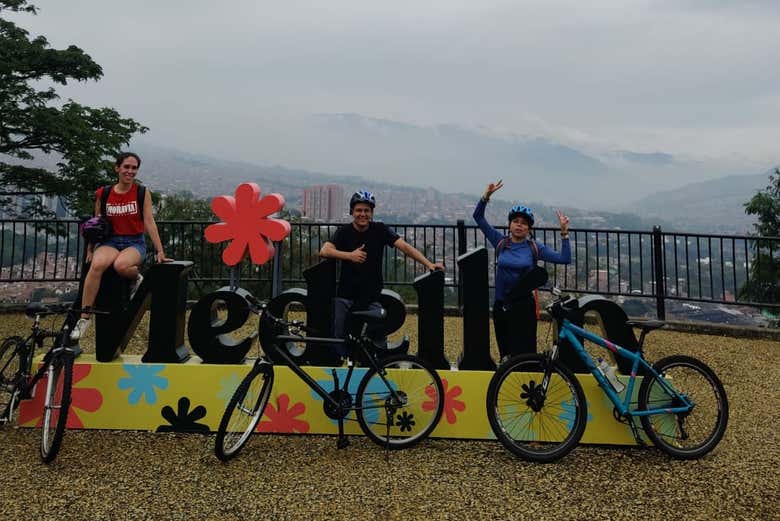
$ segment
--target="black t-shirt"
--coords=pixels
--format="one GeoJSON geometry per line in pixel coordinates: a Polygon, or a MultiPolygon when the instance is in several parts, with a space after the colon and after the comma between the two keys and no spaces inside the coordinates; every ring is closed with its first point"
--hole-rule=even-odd
{"type": "Polygon", "coordinates": [[[400,236],[388,228],[384,223],[371,221],[367,230],[363,232],[356,230],[352,223],[346,224],[339,227],[330,240],[339,251],[350,252],[363,245],[367,256],[365,261],[361,264],[345,261],[341,261],[341,273],[338,291],[340,297],[368,302],[377,299],[383,287],[382,266],[385,246],[393,246],[400,236]]]}

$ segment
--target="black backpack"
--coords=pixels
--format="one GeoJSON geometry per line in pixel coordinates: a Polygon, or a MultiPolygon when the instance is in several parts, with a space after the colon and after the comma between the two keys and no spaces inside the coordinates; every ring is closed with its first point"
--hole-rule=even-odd
{"type": "MultiPolygon", "coordinates": [[[[530,278],[540,283],[533,286],[540,286],[547,282],[547,274],[546,270],[538,265],[539,259],[539,249],[536,241],[531,238],[529,240],[532,252],[534,263],[534,272],[530,278]]],[[[499,255],[507,246],[509,240],[509,236],[504,236],[495,247],[495,263],[497,264],[499,255]]],[[[534,288],[533,291],[533,295],[535,303],[537,321],[540,317],[540,307],[538,293],[538,289],[534,288]]],[[[510,292],[510,297],[518,291],[514,287],[510,292]]]]}

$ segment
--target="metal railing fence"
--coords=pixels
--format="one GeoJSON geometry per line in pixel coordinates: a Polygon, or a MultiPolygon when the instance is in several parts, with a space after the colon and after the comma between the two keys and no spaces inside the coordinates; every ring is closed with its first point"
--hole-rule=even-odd
{"type": "MultiPolygon", "coordinates": [[[[780,238],[662,231],[658,226],[654,230],[570,229],[572,260],[570,265],[546,264],[551,282],[566,291],[614,296],[654,298],[658,317],[665,316],[665,301],[675,300],[749,306],[777,310],[780,306],[780,238]]],[[[83,243],[78,233],[78,221],[0,220],[0,283],[70,283],[79,281],[83,243]]],[[[292,287],[304,285],[303,270],[319,261],[318,251],[340,223],[292,223],[292,232],[280,245],[280,269],[273,270],[271,263],[255,267],[245,260],[240,267],[241,284],[252,284],[262,294],[274,287],[292,287]],[[274,273],[281,274],[281,281],[273,281],[274,273]]],[[[492,285],[495,252],[478,228],[459,221],[456,225],[428,225],[390,224],[391,228],[430,259],[445,264],[445,288],[450,298],[457,299],[459,279],[456,259],[462,253],[484,245],[488,251],[492,285]]],[[[203,221],[162,221],[158,226],[168,257],[193,260],[196,265],[191,280],[201,290],[227,284],[230,272],[220,259],[223,246],[206,243],[202,231],[211,223],[203,221]]],[[[388,248],[383,265],[385,284],[413,298],[412,284],[415,277],[423,273],[424,268],[393,248],[388,248]]],[[[550,228],[536,228],[535,235],[537,240],[556,250],[561,248],[560,232],[550,228]]],[[[0,301],[5,299],[0,289],[0,301]]]]}

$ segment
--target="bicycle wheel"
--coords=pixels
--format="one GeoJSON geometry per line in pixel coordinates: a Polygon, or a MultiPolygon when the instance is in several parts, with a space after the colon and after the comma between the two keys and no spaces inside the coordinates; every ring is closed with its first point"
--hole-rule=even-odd
{"type": "Polygon", "coordinates": [[[73,362],[73,356],[64,355],[53,358],[47,372],[46,393],[44,399],[44,406],[42,424],[42,435],[40,449],[41,460],[48,463],[54,460],[60,448],[66,425],[71,399],[71,393],[73,362]]]}
{"type": "Polygon", "coordinates": [[[681,459],[696,459],[711,451],[718,443],[724,434],[728,419],[728,403],[726,394],[722,384],[715,373],[706,364],[692,357],[678,355],[665,358],[657,362],[653,367],[664,381],[654,376],[645,376],[639,389],[638,400],[640,410],[655,409],[669,407],[679,407],[683,405],[679,395],[684,395],[694,406],[688,413],[663,413],[640,417],[646,434],[655,445],[673,457],[681,459]]]}
{"type": "Polygon", "coordinates": [[[492,430],[504,446],[516,455],[533,462],[551,462],[561,458],[573,450],[581,438],[586,425],[587,413],[587,403],[581,386],[572,372],[558,361],[550,363],[545,355],[530,354],[513,357],[502,365],[493,376],[489,384],[486,401],[487,414],[492,430]],[[548,366],[550,378],[545,394],[541,384],[548,366]]]}
{"type": "Polygon", "coordinates": [[[221,461],[228,461],[239,453],[256,427],[262,416],[271,393],[274,377],[273,366],[267,363],[262,363],[254,366],[250,372],[241,383],[231,398],[220,422],[215,444],[215,454],[221,461]]]}
{"type": "Polygon", "coordinates": [[[426,438],[437,425],[442,413],[444,404],[444,392],[442,382],[435,370],[417,357],[409,355],[395,355],[378,362],[379,372],[372,368],[368,370],[359,385],[356,396],[357,408],[357,417],[361,428],[368,438],[380,445],[394,450],[410,447],[426,438]]]}
{"type": "MultiPolygon", "coordinates": [[[[19,350],[24,341],[21,337],[14,336],[5,339],[0,345],[0,419],[10,422],[13,412],[11,409],[11,401],[22,373],[23,362],[22,355],[19,350]]],[[[14,403],[14,409],[19,403],[14,403]]]]}

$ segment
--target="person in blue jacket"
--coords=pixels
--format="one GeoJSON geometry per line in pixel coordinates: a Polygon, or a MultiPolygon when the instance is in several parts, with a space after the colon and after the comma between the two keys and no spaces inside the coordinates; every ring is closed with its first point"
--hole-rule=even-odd
{"type": "Polygon", "coordinates": [[[519,280],[535,266],[538,260],[559,264],[569,264],[571,260],[569,234],[569,218],[557,210],[562,240],[560,253],[533,239],[532,230],[534,219],[532,209],[522,205],[513,206],[508,213],[509,236],[505,236],[487,222],[484,215],[486,206],[491,196],[504,185],[500,179],[497,183],[489,183],[472,216],[484,235],[496,250],[497,258],[495,278],[495,300],[493,308],[493,319],[496,338],[501,358],[518,354],[536,352],[537,323],[536,304],[532,291],[526,295],[514,295],[510,299],[510,293],[519,280]]]}

